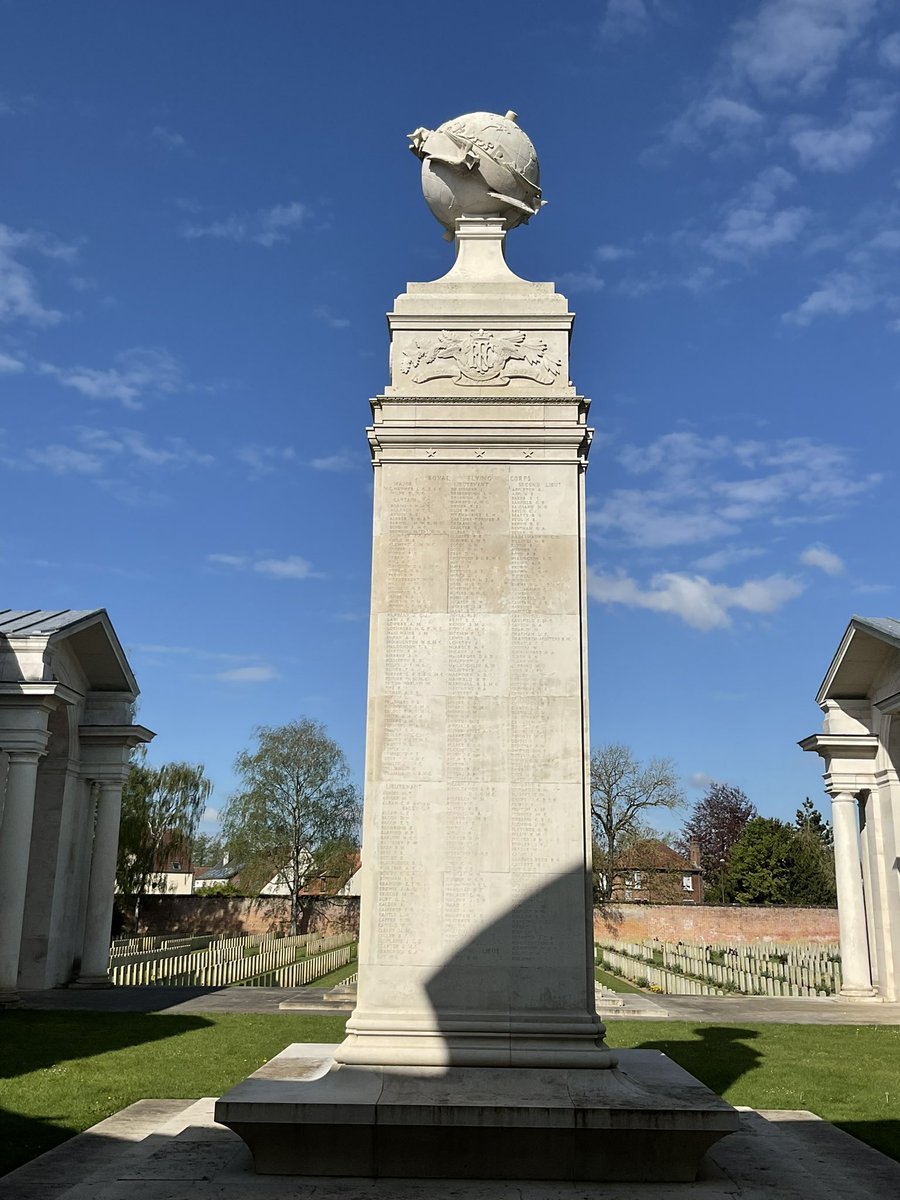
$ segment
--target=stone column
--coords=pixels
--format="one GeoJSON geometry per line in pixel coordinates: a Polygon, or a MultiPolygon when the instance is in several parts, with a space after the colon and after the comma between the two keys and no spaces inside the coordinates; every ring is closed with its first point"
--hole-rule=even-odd
{"type": "Polygon", "coordinates": [[[849,998],[867,998],[876,995],[872,984],[865,907],[858,841],[858,826],[855,796],[849,792],[834,792],[832,796],[832,815],[841,952],[842,981],[841,996],[849,998]]]}
{"type": "Polygon", "coordinates": [[[109,987],[108,969],[111,921],[113,908],[121,803],[122,781],[103,780],[95,785],[98,790],[97,811],[90,870],[86,921],[80,974],[73,987],[109,987]]]}
{"type": "Polygon", "coordinates": [[[29,749],[9,750],[9,766],[2,823],[0,827],[0,1008],[18,1006],[17,983],[26,892],[38,763],[42,752],[29,749]]]}

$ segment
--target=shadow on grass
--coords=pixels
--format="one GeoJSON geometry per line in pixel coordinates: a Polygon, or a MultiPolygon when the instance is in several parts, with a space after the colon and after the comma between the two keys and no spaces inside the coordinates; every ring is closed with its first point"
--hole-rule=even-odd
{"type": "Polygon", "coordinates": [[[834,1125],[876,1149],[891,1158],[900,1161],[900,1120],[846,1121],[835,1120],[834,1125]]]}
{"type": "Polygon", "coordinates": [[[697,1038],[689,1040],[663,1039],[643,1042],[636,1048],[659,1050],[699,1079],[721,1096],[744,1075],[762,1063],[763,1055],[754,1047],[747,1043],[759,1037],[759,1031],[733,1026],[696,1026],[697,1038]]]}
{"type": "Polygon", "coordinates": [[[55,1066],[62,1062],[99,1055],[137,1045],[155,1042],[209,1026],[213,1022],[200,1015],[159,1015],[139,1013],[94,1013],[95,1021],[85,1021],[88,1014],[15,1010],[0,1015],[0,1080],[55,1066]]]}
{"type": "MultiPolygon", "coordinates": [[[[0,1013],[0,1097],[13,1094],[14,1089],[3,1083],[23,1076],[52,1071],[63,1063],[97,1056],[140,1045],[146,1045],[207,1027],[213,1023],[201,1016],[116,1013],[70,1013],[17,1010],[0,1013]]],[[[0,1174],[12,1169],[81,1131],[53,1113],[25,1113],[0,1106],[0,1174]]]]}

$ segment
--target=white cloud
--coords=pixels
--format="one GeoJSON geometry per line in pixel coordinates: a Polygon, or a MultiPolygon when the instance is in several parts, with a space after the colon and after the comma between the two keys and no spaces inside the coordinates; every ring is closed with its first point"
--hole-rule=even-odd
{"type": "Polygon", "coordinates": [[[557,285],[568,292],[597,292],[603,290],[605,286],[605,282],[592,266],[587,269],[576,271],[560,273],[557,278],[557,285]]]}
{"type": "Polygon", "coordinates": [[[788,141],[797,154],[802,165],[808,169],[826,172],[846,172],[858,166],[886,136],[894,116],[896,105],[895,97],[888,97],[871,107],[855,109],[841,125],[829,127],[811,117],[797,116],[789,119],[785,125],[788,141]]]}
{"type": "Polygon", "coordinates": [[[355,458],[345,452],[340,452],[335,454],[318,457],[311,460],[309,464],[314,470],[337,472],[343,472],[352,469],[356,462],[355,458]]]}
{"type": "Polygon", "coordinates": [[[99,474],[103,468],[103,461],[99,456],[80,449],[59,444],[52,444],[42,449],[31,449],[26,452],[28,460],[37,466],[46,468],[55,474],[99,474]]]}
{"type": "Polygon", "coordinates": [[[742,547],[732,545],[706,555],[695,560],[691,565],[696,569],[703,572],[712,572],[724,570],[739,563],[764,555],[765,551],[761,548],[752,546],[742,547]]]}
{"type": "Polygon", "coordinates": [[[25,368],[23,363],[18,359],[0,351],[0,374],[13,374],[23,372],[25,368]]]}
{"type": "Polygon", "coordinates": [[[348,318],[335,314],[326,305],[319,305],[314,310],[314,315],[324,323],[332,328],[346,328],[352,324],[348,318]]]}
{"type": "Polygon", "coordinates": [[[23,320],[37,326],[46,326],[58,323],[63,317],[62,313],[44,305],[39,296],[37,282],[33,272],[22,260],[22,255],[35,254],[53,260],[71,262],[77,254],[78,247],[58,240],[49,235],[33,230],[17,231],[6,225],[0,223],[0,321],[23,320]]]}
{"type": "Polygon", "coordinates": [[[302,225],[309,215],[309,207],[297,201],[284,204],[278,204],[266,209],[261,209],[251,214],[233,214],[223,219],[213,221],[205,225],[193,224],[184,226],[180,231],[181,236],[188,239],[209,238],[228,240],[239,243],[250,242],[269,248],[280,242],[288,241],[291,233],[302,225]]]}
{"type": "Polygon", "coordinates": [[[688,776],[687,781],[689,787],[700,790],[705,790],[711,783],[715,782],[713,777],[704,772],[695,772],[688,776]]]}
{"type": "Polygon", "coordinates": [[[15,116],[21,115],[29,112],[35,108],[37,102],[35,96],[30,94],[21,94],[15,97],[7,95],[0,95],[0,117],[15,116]]]}
{"type": "Polygon", "coordinates": [[[752,579],[736,586],[717,584],[700,575],[691,576],[674,572],[665,572],[652,577],[649,587],[644,588],[626,573],[603,575],[588,569],[587,593],[593,599],[606,604],[617,604],[675,615],[692,627],[705,631],[730,626],[732,609],[761,615],[771,613],[802,593],[803,583],[778,573],[762,579],[752,579]]]}
{"type": "Polygon", "coordinates": [[[777,208],[780,194],[791,189],[797,181],[789,171],[773,165],[761,171],[757,178],[743,188],[722,210],[720,227],[703,241],[703,248],[719,259],[745,262],[766,254],[776,247],[795,241],[808,221],[810,211],[804,207],[777,208]]]}
{"type": "Polygon", "coordinates": [[[605,243],[597,247],[595,251],[595,256],[599,261],[608,262],[634,257],[634,250],[613,244],[605,243]]]}
{"type": "Polygon", "coordinates": [[[276,579],[287,579],[300,580],[313,577],[314,573],[311,564],[300,556],[293,555],[282,559],[265,559],[254,562],[252,570],[276,579]]]}
{"type": "MultiPolygon", "coordinates": [[[[25,451],[25,463],[47,468],[58,474],[72,473],[98,475],[116,468],[126,469],[132,474],[137,469],[182,469],[189,466],[204,466],[213,463],[213,457],[195,450],[181,438],[171,437],[157,444],[151,443],[145,434],[135,430],[121,429],[110,431],[93,428],[80,428],[75,431],[76,445],[55,444],[25,451]]],[[[114,479],[102,481],[115,488],[117,484],[114,479]]]]}
{"type": "MultiPolygon", "coordinates": [[[[649,487],[619,487],[607,494],[599,506],[588,510],[587,523],[595,540],[643,550],[657,550],[729,539],[729,553],[749,557],[735,538],[748,526],[756,522],[782,523],[814,512],[817,519],[827,519],[880,481],[880,476],[860,473],[848,450],[806,438],[740,441],[721,436],[703,437],[690,431],[666,434],[645,446],[624,446],[618,458],[630,475],[653,477],[649,487]]],[[[713,559],[707,570],[721,569],[727,562],[713,559]]]]}
{"type": "Polygon", "coordinates": [[[211,806],[207,806],[204,810],[201,819],[202,823],[217,825],[219,821],[219,810],[211,806]]]}
{"type": "Polygon", "coordinates": [[[235,452],[237,459],[249,467],[253,476],[260,476],[271,473],[284,463],[294,461],[296,457],[294,448],[290,446],[283,447],[249,444],[238,448],[235,452]]]}
{"type": "Polygon", "coordinates": [[[845,569],[845,564],[839,556],[821,543],[816,543],[805,549],[800,555],[800,560],[803,564],[820,570],[829,575],[835,576],[843,573],[845,569]]]}
{"type": "Polygon", "coordinates": [[[846,317],[880,308],[889,316],[889,328],[900,329],[896,316],[900,308],[900,294],[895,256],[900,249],[900,231],[897,211],[889,207],[867,209],[838,245],[846,244],[841,264],[821,278],[815,287],[800,304],[781,315],[786,324],[807,326],[820,317],[846,317]]]}
{"type": "Polygon", "coordinates": [[[79,441],[88,448],[112,456],[131,457],[143,466],[151,468],[173,468],[180,469],[190,466],[205,466],[214,462],[213,456],[193,449],[185,440],[179,437],[170,437],[157,444],[151,443],[145,434],[135,430],[119,429],[108,431],[92,428],[83,428],[78,431],[79,441]]]}
{"type": "Polygon", "coordinates": [[[177,131],[158,125],[151,130],[151,138],[166,149],[172,151],[190,154],[190,148],[184,136],[177,131]]]}
{"type": "Polygon", "coordinates": [[[88,367],[63,367],[44,362],[39,365],[39,373],[55,377],[61,385],[71,388],[92,399],[119,401],[125,408],[138,409],[143,408],[142,399],[148,393],[172,394],[181,388],[183,383],[180,364],[168,351],[156,348],[135,347],[119,354],[115,359],[116,366],[104,369],[88,367]]]}
{"type": "Polygon", "coordinates": [[[884,38],[879,47],[879,56],[883,63],[888,66],[894,68],[900,68],[900,32],[895,32],[884,38]]]}
{"type": "Polygon", "coordinates": [[[214,678],[223,682],[245,684],[268,682],[280,677],[279,672],[273,667],[269,665],[258,665],[232,668],[216,674],[214,678]]]}
{"type": "Polygon", "coordinates": [[[827,83],[843,56],[858,40],[878,9],[878,0],[764,0],[752,16],[736,22],[727,52],[727,61],[734,79],[745,80],[763,95],[810,94],[818,91],[827,83]]]}
{"type": "MultiPolygon", "coordinates": [[[[762,133],[766,116],[757,107],[758,99],[775,100],[815,94],[825,86],[842,60],[864,37],[867,25],[877,12],[879,0],[764,0],[753,7],[752,15],[735,21],[719,54],[715,67],[700,85],[701,97],[690,103],[682,114],[664,130],[664,141],[670,145],[696,148],[717,137],[723,149],[743,149],[750,137],[762,133]]],[[[650,151],[651,159],[659,152],[650,151]]]]}
{"type": "Polygon", "coordinates": [[[206,561],[212,564],[235,568],[242,568],[248,565],[250,560],[246,556],[242,556],[226,554],[213,553],[206,556],[206,561]]]}
{"type": "Polygon", "coordinates": [[[758,133],[766,121],[762,113],[745,101],[713,92],[702,99],[692,103],[665,129],[665,138],[671,145],[697,149],[710,134],[718,135],[736,146],[742,144],[749,135],[758,133]]]}
{"type": "Polygon", "coordinates": [[[881,296],[873,281],[864,273],[841,270],[829,274],[795,309],[783,314],[782,320],[789,324],[807,326],[821,316],[846,316],[871,310],[879,303],[881,296]]]}
{"type": "Polygon", "coordinates": [[[737,533],[736,527],[723,519],[705,506],[698,505],[691,512],[683,505],[677,510],[671,502],[671,497],[665,490],[642,492],[631,489],[617,489],[610,494],[599,509],[588,511],[587,524],[592,531],[611,534],[615,540],[637,548],[654,549],[699,544],[737,533]]]}
{"type": "Polygon", "coordinates": [[[321,577],[306,559],[298,555],[291,555],[284,558],[260,558],[252,556],[215,553],[206,555],[206,561],[212,565],[237,570],[249,570],[277,580],[299,580],[321,577]]]}
{"type": "Polygon", "coordinates": [[[646,3],[642,0],[607,0],[605,11],[598,28],[599,37],[605,41],[619,41],[625,38],[644,33],[649,25],[649,15],[646,3]]]}

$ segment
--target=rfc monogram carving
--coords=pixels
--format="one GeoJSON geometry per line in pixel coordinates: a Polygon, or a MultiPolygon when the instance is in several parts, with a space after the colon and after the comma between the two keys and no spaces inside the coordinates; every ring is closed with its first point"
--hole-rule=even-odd
{"type": "Polygon", "coordinates": [[[439,378],[449,378],[461,386],[507,385],[513,378],[526,378],[545,385],[553,384],[562,369],[561,360],[549,353],[547,343],[542,339],[517,330],[495,332],[481,329],[475,331],[441,332],[434,338],[416,340],[413,348],[404,352],[400,359],[399,370],[417,384],[439,378]]]}

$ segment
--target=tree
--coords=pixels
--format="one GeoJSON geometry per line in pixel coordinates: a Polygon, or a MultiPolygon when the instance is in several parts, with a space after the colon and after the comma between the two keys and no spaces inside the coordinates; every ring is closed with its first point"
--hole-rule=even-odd
{"type": "Polygon", "coordinates": [[[205,866],[213,866],[221,863],[225,853],[225,847],[219,835],[198,833],[194,836],[191,849],[191,861],[194,867],[205,866]]]}
{"type": "Polygon", "coordinates": [[[704,890],[709,901],[714,902],[721,893],[730,853],[749,822],[757,816],[756,808],[740,788],[725,783],[711,782],[705,794],[695,805],[683,828],[678,847],[684,855],[689,857],[691,840],[697,839],[700,849],[700,860],[704,878],[704,890]]]}
{"type": "Polygon", "coordinates": [[[830,823],[824,819],[820,812],[808,796],[795,814],[795,826],[801,834],[807,834],[816,840],[824,847],[831,848],[833,844],[833,833],[830,823]]]}
{"type": "Polygon", "coordinates": [[[288,887],[291,899],[290,928],[296,934],[300,924],[302,897],[315,882],[321,887],[329,880],[337,882],[349,875],[358,832],[360,805],[343,752],[319,723],[305,717],[278,727],[260,726],[255,732],[256,748],[239,753],[234,766],[243,786],[228,799],[222,815],[222,834],[232,854],[242,862],[242,891],[256,891],[273,877],[288,887]]]}
{"type": "Polygon", "coordinates": [[[776,819],[756,817],[748,822],[741,836],[731,848],[725,872],[725,887],[738,904],[790,904],[795,863],[795,834],[789,825],[776,819]]]}
{"type": "Polygon", "coordinates": [[[594,847],[595,890],[599,902],[608,902],[612,895],[615,875],[620,857],[627,846],[646,835],[647,831],[642,822],[649,810],[661,808],[673,809],[684,803],[672,762],[667,759],[653,759],[643,766],[635,760],[629,748],[618,744],[610,744],[592,752],[590,765],[591,807],[594,847]]]}
{"type": "Polygon", "coordinates": [[[821,844],[785,822],[772,818],[757,818],[749,822],[740,838],[732,849],[726,870],[726,888],[738,904],[826,905],[835,903],[833,875],[829,876],[821,844]]]}
{"type": "Polygon", "coordinates": [[[186,856],[212,789],[212,782],[204,775],[204,765],[175,762],[154,766],[147,764],[145,747],[136,748],[123,790],[117,869],[117,887],[120,892],[135,896],[134,921],[137,928],[141,897],[156,884],[163,869],[164,856],[186,856]]]}
{"type": "Polygon", "coordinates": [[[797,811],[795,819],[796,836],[799,844],[798,853],[801,863],[801,875],[796,903],[821,905],[830,907],[836,905],[836,889],[833,842],[833,832],[830,824],[825,821],[810,799],[806,798],[803,804],[797,811]]]}

